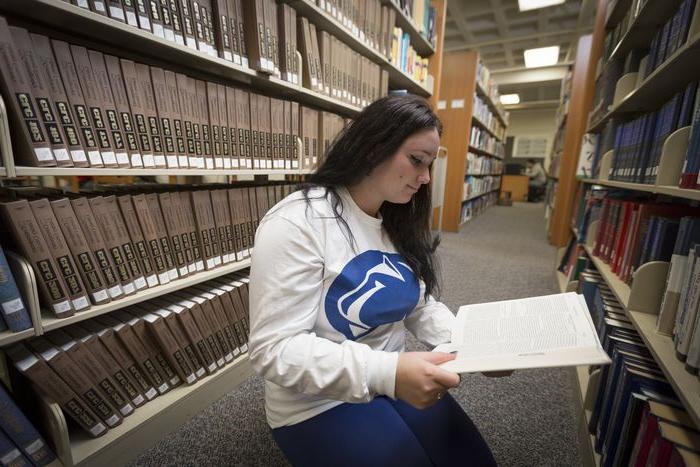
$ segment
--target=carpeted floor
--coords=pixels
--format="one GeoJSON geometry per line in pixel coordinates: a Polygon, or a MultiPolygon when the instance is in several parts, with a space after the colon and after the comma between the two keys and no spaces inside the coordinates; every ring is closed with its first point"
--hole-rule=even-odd
{"type": "MultiPolygon", "coordinates": [[[[512,207],[494,207],[464,226],[459,234],[443,233],[440,251],[443,284],[441,298],[454,312],[460,305],[549,294],[558,292],[553,272],[555,251],[546,241],[542,204],[517,203],[512,207]]],[[[581,466],[578,450],[574,408],[575,396],[568,370],[562,369],[521,370],[506,378],[488,378],[480,375],[464,377],[460,387],[451,391],[479,428],[501,466],[581,466]]],[[[280,466],[288,464],[274,443],[265,421],[262,382],[258,377],[254,377],[192,419],[177,431],[137,458],[132,466],[280,466]]],[[[409,351],[421,347],[410,337],[409,351]]]]}

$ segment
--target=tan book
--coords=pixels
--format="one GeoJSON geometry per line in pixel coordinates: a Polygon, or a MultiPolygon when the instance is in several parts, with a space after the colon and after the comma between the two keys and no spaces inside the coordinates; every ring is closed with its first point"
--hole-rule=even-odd
{"type": "Polygon", "coordinates": [[[186,141],[185,124],[184,114],[181,108],[181,102],[179,94],[179,88],[176,74],[166,69],[164,73],[167,94],[169,101],[172,123],[172,129],[175,145],[175,151],[177,155],[179,168],[189,168],[189,163],[186,141]]]}
{"type": "Polygon", "coordinates": [[[190,192],[186,191],[179,192],[180,202],[180,207],[183,214],[183,220],[186,222],[185,229],[189,237],[189,241],[194,258],[196,271],[201,271],[205,270],[205,260],[203,255],[201,239],[199,237],[196,220],[193,211],[193,206],[190,192]]]}
{"type": "Polygon", "coordinates": [[[100,324],[111,328],[121,344],[135,362],[140,372],[146,380],[148,385],[154,388],[161,395],[166,393],[171,389],[169,384],[159,367],[158,363],[153,356],[149,352],[139,337],[128,323],[132,319],[129,318],[124,321],[120,319],[116,318],[117,314],[112,312],[112,314],[100,316],[94,320],[100,324]]]}
{"type": "Polygon", "coordinates": [[[174,37],[174,42],[180,45],[185,45],[184,36],[184,27],[182,15],[180,9],[178,0],[162,0],[164,4],[168,8],[171,19],[172,26],[174,37]]]}
{"type": "Polygon", "coordinates": [[[245,226],[242,218],[240,204],[241,206],[241,189],[227,189],[227,195],[229,203],[231,222],[233,234],[235,256],[237,261],[242,261],[245,257],[249,256],[247,253],[247,237],[244,233],[245,226]]]}
{"type": "Polygon", "coordinates": [[[184,41],[186,46],[197,51],[196,31],[191,2],[190,0],[179,0],[179,4],[182,21],[184,41]]]}
{"type": "Polygon", "coordinates": [[[170,8],[168,5],[168,0],[151,0],[151,2],[155,2],[159,4],[160,10],[163,26],[163,31],[165,39],[171,42],[175,42],[175,35],[174,28],[173,19],[170,8]]]}
{"type": "Polygon", "coordinates": [[[114,146],[114,142],[107,126],[107,122],[102,107],[102,103],[99,97],[97,84],[88,55],[87,49],[83,47],[74,45],[69,45],[70,50],[83,94],[92,125],[94,129],[96,139],[105,167],[118,167],[114,146]]]}
{"type": "Polygon", "coordinates": [[[235,0],[226,0],[227,9],[229,22],[228,27],[231,51],[232,56],[231,60],[235,64],[240,66],[242,65],[241,48],[241,44],[239,34],[239,14],[235,0]]]}
{"type": "Polygon", "coordinates": [[[179,202],[179,197],[172,193],[158,193],[157,196],[166,230],[166,233],[169,239],[169,245],[172,246],[172,257],[176,268],[180,277],[184,277],[189,274],[188,263],[185,253],[184,246],[181,239],[181,232],[176,213],[176,208],[173,202],[173,198],[178,198],[179,202]]]}
{"type": "Polygon", "coordinates": [[[266,96],[258,95],[258,123],[260,150],[260,165],[262,169],[273,169],[272,135],[271,118],[271,99],[266,96]]]}
{"type": "Polygon", "coordinates": [[[243,6],[244,0],[233,0],[238,22],[237,35],[239,43],[239,49],[241,56],[241,65],[245,68],[250,68],[250,62],[248,54],[248,48],[246,37],[246,24],[243,6]]]}
{"type": "Polygon", "coordinates": [[[211,190],[210,193],[214,218],[220,244],[222,260],[225,265],[236,261],[236,253],[235,244],[233,238],[233,232],[231,224],[230,211],[227,194],[226,190],[220,189],[216,190],[211,190]]]}
{"type": "Polygon", "coordinates": [[[318,41],[318,37],[316,27],[313,23],[309,22],[309,36],[311,40],[311,52],[314,63],[314,67],[317,85],[317,92],[326,93],[326,87],[325,85],[319,46],[318,41]]]}
{"type": "Polygon", "coordinates": [[[43,359],[37,357],[22,344],[16,344],[5,351],[15,367],[33,383],[34,387],[48,399],[58,404],[64,412],[70,416],[77,424],[93,437],[97,437],[106,433],[108,429],[93,411],[71,388],[66,382],[53,371],[43,359]]]}
{"type": "Polygon", "coordinates": [[[207,42],[208,48],[208,52],[210,56],[216,57],[216,47],[214,35],[215,29],[214,18],[213,13],[212,0],[201,0],[203,11],[203,15],[205,19],[205,35],[207,42]]]}
{"type": "Polygon", "coordinates": [[[201,240],[201,246],[203,259],[207,270],[217,267],[223,263],[220,254],[218,235],[214,219],[210,196],[208,190],[198,190],[190,193],[198,235],[201,240]]]}
{"type": "Polygon", "coordinates": [[[79,167],[88,167],[89,164],[70,104],[64,88],[55,58],[48,37],[35,34],[30,34],[32,45],[37,63],[40,69],[55,108],[57,122],[62,128],[66,146],[74,166],[79,167]]]}
{"type": "Polygon", "coordinates": [[[138,312],[137,307],[130,307],[111,313],[115,318],[129,325],[151,357],[154,365],[160,373],[163,378],[170,384],[171,388],[178,386],[182,381],[165,357],[164,349],[160,348],[152,333],[148,330],[146,322],[138,312]]]}
{"type": "Polygon", "coordinates": [[[150,18],[151,31],[157,36],[161,38],[166,38],[164,29],[163,24],[162,12],[159,0],[148,0],[146,3],[149,9],[148,13],[150,18]]]}
{"type": "Polygon", "coordinates": [[[239,143],[239,135],[237,127],[237,116],[236,93],[234,88],[230,87],[225,87],[227,116],[230,149],[231,169],[245,168],[245,164],[241,165],[239,157],[240,146],[239,143]]]}
{"type": "Polygon", "coordinates": [[[139,145],[139,149],[142,163],[144,168],[154,168],[156,167],[145,107],[144,98],[141,94],[139,79],[134,62],[129,60],[120,59],[122,73],[136,133],[139,145]]]}
{"type": "MultiPolygon", "coordinates": [[[[219,111],[219,128],[221,143],[221,155],[223,159],[223,167],[228,170],[232,168],[231,140],[230,137],[230,127],[228,119],[228,109],[226,95],[226,86],[217,83],[216,88],[219,111]]],[[[235,108],[235,102],[233,104],[235,108]]]]}
{"type": "Polygon", "coordinates": [[[206,54],[209,54],[208,45],[206,39],[205,26],[206,18],[202,9],[200,0],[191,0],[191,10],[197,50],[206,54]]]}
{"type": "Polygon", "coordinates": [[[291,103],[287,101],[281,101],[282,105],[282,111],[280,112],[279,123],[281,126],[281,133],[279,142],[280,144],[280,155],[282,168],[289,170],[291,169],[293,148],[292,150],[291,127],[291,103]]]}
{"type": "Polygon", "coordinates": [[[264,10],[264,0],[250,0],[239,3],[243,6],[243,12],[242,19],[246,26],[243,32],[247,46],[248,66],[261,72],[274,73],[274,65],[269,56],[265,30],[266,24],[264,10]]]}
{"type": "Polygon", "coordinates": [[[332,55],[331,48],[331,35],[325,31],[319,31],[318,36],[318,43],[320,62],[321,72],[323,79],[325,95],[332,95],[331,90],[331,59],[332,55]]]}
{"type": "Polygon", "coordinates": [[[63,281],[66,286],[66,290],[71,301],[72,306],[75,311],[84,311],[90,308],[90,301],[84,285],[54,213],[48,199],[40,198],[29,202],[30,207],[48,248],[51,253],[63,281]]]}
{"type": "Polygon", "coordinates": [[[96,336],[112,358],[118,363],[132,383],[147,400],[151,400],[158,396],[158,392],[154,387],[149,378],[117,336],[113,328],[109,324],[100,323],[96,320],[82,321],[78,326],[82,327],[96,336]]]}
{"type": "Polygon", "coordinates": [[[290,26],[289,22],[291,18],[289,11],[292,8],[286,4],[279,4],[278,6],[276,19],[279,39],[281,45],[279,48],[279,66],[281,79],[289,82],[293,82],[293,73],[291,65],[292,55],[292,45],[290,39],[290,26]]]}
{"type": "Polygon", "coordinates": [[[68,385],[93,411],[108,427],[114,427],[121,424],[123,418],[108,400],[103,391],[99,389],[76,363],[72,360],[68,354],[55,347],[46,338],[38,337],[28,342],[31,349],[51,367],[68,385]]]}
{"type": "Polygon", "coordinates": [[[190,201],[182,196],[180,192],[170,192],[170,198],[175,225],[179,238],[179,242],[184,253],[187,270],[188,273],[191,274],[197,271],[197,267],[194,249],[190,238],[189,223],[187,217],[186,208],[183,204],[190,201]]]}
{"type": "Polygon", "coordinates": [[[150,66],[139,63],[135,63],[134,65],[138,81],[138,87],[142,100],[143,110],[146,121],[148,134],[153,148],[153,160],[156,168],[166,168],[167,164],[163,145],[162,130],[158,117],[150,71],[150,66]]]}
{"type": "Polygon", "coordinates": [[[317,78],[317,73],[315,67],[315,61],[313,57],[313,46],[310,34],[309,22],[307,18],[303,17],[298,17],[297,22],[297,43],[302,57],[303,69],[301,73],[302,77],[302,86],[315,91],[319,90],[317,78]]]}
{"type": "Polygon", "coordinates": [[[123,11],[124,17],[124,22],[131,26],[138,28],[139,26],[136,9],[136,0],[122,0],[123,11]]]}
{"type": "Polygon", "coordinates": [[[303,141],[299,143],[300,134],[299,119],[300,115],[299,104],[296,102],[291,102],[291,115],[290,119],[291,123],[292,143],[292,151],[293,155],[292,160],[292,169],[296,169],[300,168],[301,151],[303,147],[303,141]]]}
{"type": "Polygon", "coordinates": [[[282,100],[271,98],[270,101],[271,128],[272,142],[271,146],[272,156],[272,165],[274,169],[285,169],[284,161],[285,157],[284,144],[284,127],[283,123],[284,113],[284,103],[282,100]]]}
{"type": "Polygon", "coordinates": [[[180,163],[181,166],[195,167],[196,152],[195,148],[192,117],[190,109],[187,85],[187,77],[179,73],[175,75],[176,79],[182,131],[184,136],[185,154],[187,158],[187,164],[180,163]]]}
{"type": "Polygon", "coordinates": [[[76,266],[89,297],[93,304],[107,303],[111,300],[108,292],[105,279],[99,267],[96,259],[81,228],[75,213],[72,208],[70,201],[66,198],[50,201],[52,209],[67,245],[74,259],[76,266]]]}
{"type": "Polygon", "coordinates": [[[37,285],[40,297],[44,306],[52,311],[55,316],[59,318],[68,317],[74,315],[74,310],[64,282],[33,213],[27,199],[9,202],[0,202],[0,210],[6,227],[11,233],[18,251],[26,260],[30,262],[37,278],[37,285]]]}
{"type": "Polygon", "coordinates": [[[151,80],[153,85],[153,94],[155,101],[155,105],[157,112],[157,119],[159,124],[159,128],[162,132],[162,146],[168,168],[179,168],[179,161],[176,153],[175,140],[172,119],[172,113],[170,109],[170,98],[167,91],[164,71],[160,68],[150,67],[151,80]]]}
{"type": "Polygon", "coordinates": [[[233,361],[234,355],[228,340],[224,323],[222,323],[219,316],[209,298],[204,294],[193,288],[189,288],[183,292],[188,299],[198,304],[201,310],[203,317],[207,320],[215,338],[225,364],[233,361]]]}
{"type": "Polygon", "coordinates": [[[139,407],[145,403],[146,399],[137,387],[137,384],[112,356],[96,335],[88,331],[85,327],[79,326],[69,326],[65,328],[65,332],[75,339],[79,340],[88,350],[96,360],[99,367],[101,367],[116,385],[121,394],[135,407],[139,407]]]}
{"type": "Polygon", "coordinates": [[[238,310],[234,304],[233,299],[233,294],[239,295],[235,288],[217,278],[204,284],[209,288],[211,292],[219,295],[223,308],[228,320],[232,327],[239,343],[239,349],[242,353],[247,351],[247,344],[248,338],[243,321],[242,310],[238,310]]]}
{"type": "Polygon", "coordinates": [[[213,169],[223,169],[224,167],[221,143],[221,138],[219,118],[219,106],[217,86],[214,82],[205,82],[207,108],[209,119],[209,123],[207,127],[209,129],[211,153],[213,160],[213,169]]]}
{"type": "Polygon", "coordinates": [[[195,168],[206,168],[205,161],[203,141],[201,109],[199,104],[196,81],[192,78],[187,77],[186,80],[188,101],[190,108],[190,113],[192,121],[193,134],[195,151],[194,164],[195,168]]]}
{"type": "Polygon", "coordinates": [[[213,360],[213,364],[218,368],[224,367],[225,363],[224,355],[218,341],[216,333],[216,329],[210,319],[205,313],[198,302],[193,300],[191,294],[184,291],[177,291],[172,294],[170,294],[168,298],[173,300],[177,300],[177,304],[188,309],[192,318],[203,337],[206,342],[206,346],[213,360]]]}
{"type": "Polygon", "coordinates": [[[101,230],[93,213],[87,198],[82,197],[69,200],[87,242],[95,257],[99,269],[105,281],[107,291],[111,299],[116,299],[122,297],[124,293],[114,260],[109,252],[102,235],[101,230]]]}
{"type": "Polygon", "coordinates": [[[116,272],[125,295],[130,295],[136,292],[136,287],[127,262],[125,253],[116,231],[116,227],[110,211],[107,206],[103,197],[88,198],[88,202],[96,220],[106,247],[116,269],[116,272]]]}
{"type": "Polygon", "coordinates": [[[165,258],[157,228],[151,214],[145,194],[131,195],[131,200],[149,253],[158,281],[162,285],[171,282],[168,265],[165,258]]]}
{"type": "Polygon", "coordinates": [[[249,278],[245,275],[236,273],[225,277],[227,281],[229,281],[230,285],[236,288],[238,294],[238,298],[236,298],[236,294],[232,294],[232,299],[236,308],[242,310],[240,314],[243,319],[243,324],[245,328],[246,335],[249,335],[249,329],[250,325],[249,320],[249,297],[248,288],[249,278]]]}
{"type": "Polygon", "coordinates": [[[137,214],[130,195],[117,196],[117,203],[122,216],[141,268],[144,277],[148,287],[153,287],[159,284],[157,273],[150,252],[147,242],[140,226],[137,214]]]}
{"type": "Polygon", "coordinates": [[[253,169],[264,169],[266,164],[262,155],[262,146],[260,130],[260,119],[259,115],[260,109],[259,100],[260,96],[254,93],[250,93],[250,108],[249,112],[250,118],[250,142],[253,164],[253,169]]]}
{"type": "Polygon", "coordinates": [[[275,0],[263,0],[263,4],[265,28],[265,42],[267,53],[268,64],[270,67],[270,72],[278,77],[280,76],[277,22],[277,10],[278,6],[275,0]]]}
{"type": "Polygon", "coordinates": [[[236,120],[237,124],[238,140],[238,147],[239,167],[242,169],[253,169],[253,158],[251,140],[252,142],[251,132],[250,93],[241,89],[235,89],[236,120]]]}
{"type": "Polygon", "coordinates": [[[211,288],[201,284],[198,284],[189,289],[191,291],[207,301],[213,314],[218,322],[227,345],[232,357],[236,357],[241,353],[239,341],[234,329],[228,318],[224,308],[223,303],[219,294],[214,292],[211,288]]]}
{"type": "MultiPolygon", "coordinates": [[[[163,300],[168,309],[176,315],[178,321],[192,345],[192,347],[199,361],[203,366],[208,374],[212,374],[216,372],[218,368],[216,360],[207,340],[207,334],[199,328],[188,304],[194,306],[194,302],[189,301],[168,295],[163,300]]],[[[159,303],[160,298],[155,301],[159,303]]]]}
{"type": "Polygon", "coordinates": [[[138,312],[150,331],[150,335],[153,336],[160,349],[171,368],[176,372],[180,380],[189,385],[195,383],[197,378],[183,349],[181,349],[171,332],[163,317],[155,313],[158,308],[147,302],[137,306],[133,311],[138,312]]]}
{"type": "Polygon", "coordinates": [[[213,15],[215,19],[215,24],[217,32],[216,37],[216,48],[219,57],[229,61],[233,61],[232,49],[231,44],[230,21],[228,9],[228,0],[213,0],[213,15]]]}
{"type": "Polygon", "coordinates": [[[157,193],[147,193],[145,196],[146,202],[158,239],[170,280],[174,280],[179,277],[179,273],[173,257],[173,249],[169,237],[162,211],[161,210],[157,193]]]}
{"type": "Polygon", "coordinates": [[[111,86],[115,109],[118,114],[118,118],[120,123],[125,142],[126,149],[130,166],[136,168],[142,168],[143,166],[136,130],[121,70],[120,62],[118,58],[110,55],[105,55],[104,58],[109,82],[111,86]]]}
{"type": "Polygon", "coordinates": [[[124,219],[120,210],[116,196],[111,195],[103,197],[104,204],[111,218],[112,223],[114,227],[117,240],[121,246],[125,256],[125,260],[136,290],[142,290],[149,287],[143,270],[139,255],[132,241],[124,219]]]}
{"type": "Polygon", "coordinates": [[[98,51],[89,50],[88,55],[92,68],[99,100],[105,117],[105,123],[112,139],[117,163],[118,166],[126,168],[131,167],[126,138],[122,130],[121,121],[115,104],[111,85],[105,63],[104,55],[98,51]]]}
{"type": "Polygon", "coordinates": [[[133,412],[134,408],[129,399],[89,349],[80,340],[73,337],[61,329],[52,331],[45,337],[56,347],[67,354],[70,358],[83,372],[105,400],[109,402],[113,408],[117,410],[122,417],[130,416],[133,412]]]}

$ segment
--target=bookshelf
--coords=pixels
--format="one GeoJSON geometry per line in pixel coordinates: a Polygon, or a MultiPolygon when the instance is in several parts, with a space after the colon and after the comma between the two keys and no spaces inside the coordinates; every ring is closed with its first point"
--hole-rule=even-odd
{"type": "MultiPolygon", "coordinates": [[[[465,214],[465,203],[497,192],[498,188],[465,198],[464,194],[465,177],[469,175],[465,170],[467,154],[471,150],[470,139],[473,126],[483,129],[499,143],[503,143],[503,136],[475,117],[474,101],[476,96],[485,101],[491,111],[496,110],[497,119],[504,128],[508,119],[501,114],[502,110],[493,102],[487,93],[477,91],[479,60],[477,51],[458,51],[443,54],[443,68],[440,83],[440,95],[437,107],[439,116],[443,123],[443,144],[448,148],[448,163],[442,229],[455,233],[471,216],[465,214]]],[[[502,159],[491,152],[480,149],[474,152],[480,155],[502,159]]]]}
{"type": "Polygon", "coordinates": [[[435,53],[435,49],[433,46],[424,35],[420,33],[412,18],[410,17],[401,9],[396,0],[382,0],[382,4],[392,6],[390,7],[396,11],[397,26],[409,34],[413,48],[422,56],[430,56],[435,53]]]}

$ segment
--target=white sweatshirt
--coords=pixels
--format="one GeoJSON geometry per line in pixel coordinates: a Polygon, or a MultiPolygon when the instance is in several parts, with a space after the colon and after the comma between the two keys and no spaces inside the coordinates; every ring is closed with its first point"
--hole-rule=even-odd
{"type": "Polygon", "coordinates": [[[273,207],[260,223],[256,233],[250,280],[250,321],[249,356],[253,367],[266,381],[266,412],[269,425],[273,428],[299,423],[344,402],[366,403],[378,394],[395,398],[394,389],[398,353],[404,350],[405,339],[404,326],[426,345],[435,346],[450,340],[450,329],[454,316],[446,306],[430,297],[426,302],[423,298],[424,287],[394,248],[379,219],[369,216],[358,207],[344,188],[338,190],[343,202],[342,215],[354,235],[355,247],[351,247],[347,234],[334,216],[330,199],[323,197],[326,189],[316,188],[309,192],[311,203],[309,210],[300,190],[292,194],[273,207]]]}

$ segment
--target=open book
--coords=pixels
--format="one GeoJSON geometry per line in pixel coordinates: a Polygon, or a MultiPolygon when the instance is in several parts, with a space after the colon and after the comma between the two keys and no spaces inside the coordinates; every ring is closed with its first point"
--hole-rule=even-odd
{"type": "Polygon", "coordinates": [[[457,353],[456,359],[445,363],[440,367],[459,373],[550,367],[574,366],[611,363],[610,359],[601,346],[592,320],[583,296],[571,292],[561,294],[463,306],[458,311],[452,334],[452,343],[438,345],[433,351],[457,353]]]}

